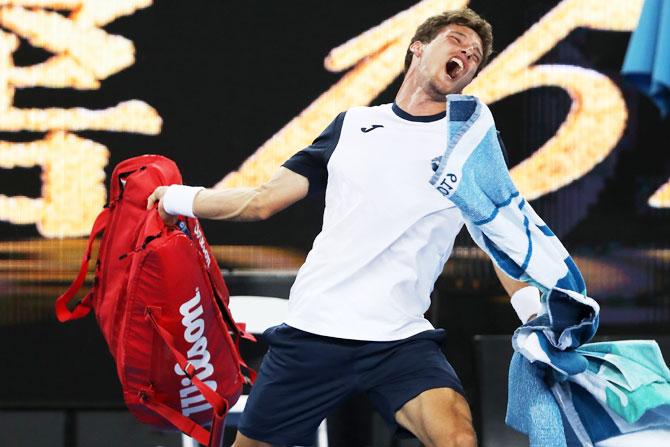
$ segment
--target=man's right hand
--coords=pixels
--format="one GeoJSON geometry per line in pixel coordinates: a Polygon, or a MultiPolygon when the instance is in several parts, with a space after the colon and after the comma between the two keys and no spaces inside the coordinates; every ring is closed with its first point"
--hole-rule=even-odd
{"type": "Polygon", "coordinates": [[[163,206],[162,201],[163,197],[167,190],[168,186],[158,186],[154,191],[147,199],[147,210],[151,209],[157,203],[157,208],[160,216],[163,221],[166,225],[175,225],[177,221],[177,216],[171,215],[166,212],[163,206]]]}

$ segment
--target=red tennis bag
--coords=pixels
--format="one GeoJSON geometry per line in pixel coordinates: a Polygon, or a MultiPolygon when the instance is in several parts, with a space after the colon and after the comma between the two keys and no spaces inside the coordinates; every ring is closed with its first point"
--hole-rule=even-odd
{"type": "Polygon", "coordinates": [[[222,442],[223,420],[228,410],[237,401],[244,383],[253,383],[256,374],[243,362],[239,352],[240,338],[254,339],[243,327],[235,323],[228,309],[229,295],[218,266],[197,219],[180,217],[175,227],[165,226],[156,209],[146,210],[147,197],[160,185],[181,184],[181,174],[173,161],[158,155],[145,155],[126,160],[117,165],[112,174],[109,203],[95,221],[78,275],[67,291],[56,300],[56,315],[60,322],[81,318],[93,310],[116,364],[126,405],[139,421],[161,428],[175,427],[204,445],[217,446],[222,442]],[[85,280],[94,240],[102,233],[93,287],[71,311],[67,306],[85,280]],[[211,433],[203,427],[211,424],[211,433]]]}

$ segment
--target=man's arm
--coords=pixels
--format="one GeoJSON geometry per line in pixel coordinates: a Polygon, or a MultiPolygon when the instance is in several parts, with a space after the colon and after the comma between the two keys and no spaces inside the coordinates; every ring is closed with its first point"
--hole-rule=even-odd
{"type": "MultiPolygon", "coordinates": [[[[540,299],[540,291],[536,287],[527,285],[526,283],[512,279],[497,267],[494,262],[493,265],[495,272],[503,287],[511,299],[511,303],[522,323],[529,321],[534,318],[543,311],[540,299]]],[[[502,153],[506,165],[509,166],[509,157],[504,143],[501,136],[500,132],[497,132],[497,137],[502,153]]]]}
{"type": "Polygon", "coordinates": [[[501,284],[510,297],[514,295],[514,293],[528,285],[520,281],[517,281],[511,278],[503,272],[493,263],[494,270],[501,284]]]}
{"type": "Polygon", "coordinates": [[[148,199],[147,209],[151,208],[158,201],[158,212],[166,223],[174,223],[177,215],[195,216],[210,219],[240,221],[251,221],[264,220],[310,194],[325,190],[328,176],[327,164],[338,143],[346,112],[341,112],[331,123],[309,146],[298,152],[285,162],[268,182],[256,188],[207,189],[176,185],[157,188],[148,199]]]}
{"type": "Polygon", "coordinates": [[[523,282],[514,280],[503,272],[494,264],[494,270],[503,287],[511,298],[511,303],[522,323],[526,323],[534,318],[543,311],[540,299],[540,290],[533,286],[530,286],[523,282]]]}
{"type": "MultiPolygon", "coordinates": [[[[192,202],[192,212],[197,217],[210,219],[236,221],[256,221],[266,219],[305,197],[308,193],[309,183],[307,178],[281,166],[270,180],[261,186],[253,188],[203,189],[196,193],[192,202]]],[[[169,187],[160,186],[149,197],[147,203],[148,210],[158,201],[158,212],[166,223],[174,222],[174,216],[166,212],[163,202],[164,197],[169,187]]]]}

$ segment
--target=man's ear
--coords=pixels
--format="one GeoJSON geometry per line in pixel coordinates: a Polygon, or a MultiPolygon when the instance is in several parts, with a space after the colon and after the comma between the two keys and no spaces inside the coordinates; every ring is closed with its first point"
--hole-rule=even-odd
{"type": "Polygon", "coordinates": [[[420,57],[422,53],[424,44],[420,41],[416,41],[411,44],[409,48],[410,50],[415,56],[420,57]]]}

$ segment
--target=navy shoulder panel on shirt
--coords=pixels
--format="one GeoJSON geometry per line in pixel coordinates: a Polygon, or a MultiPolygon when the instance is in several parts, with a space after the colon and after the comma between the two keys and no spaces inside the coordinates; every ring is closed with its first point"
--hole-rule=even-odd
{"type": "Polygon", "coordinates": [[[320,135],[313,141],[311,145],[298,152],[281,165],[298,174],[302,175],[308,179],[309,183],[309,195],[324,191],[326,187],[328,175],[327,164],[339,141],[343,123],[346,112],[341,112],[320,135]]]}

